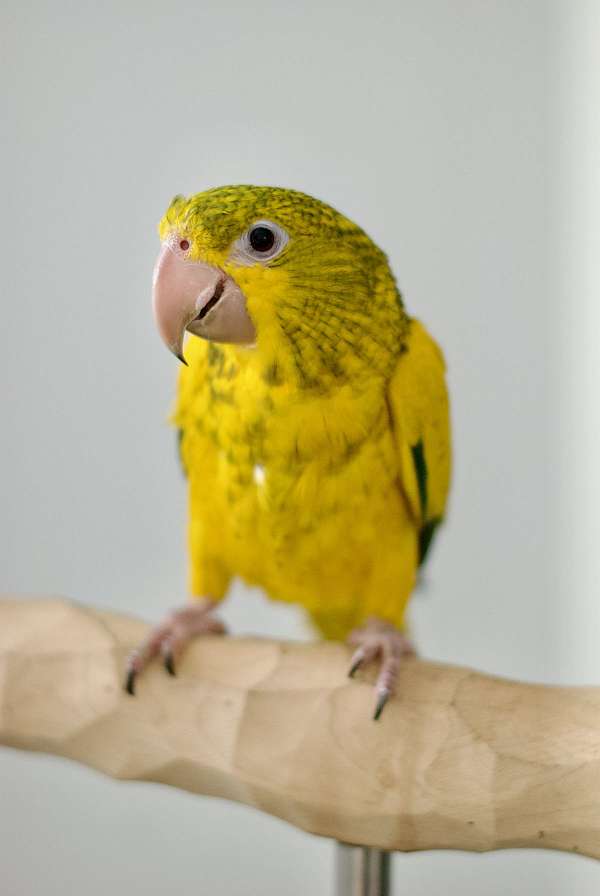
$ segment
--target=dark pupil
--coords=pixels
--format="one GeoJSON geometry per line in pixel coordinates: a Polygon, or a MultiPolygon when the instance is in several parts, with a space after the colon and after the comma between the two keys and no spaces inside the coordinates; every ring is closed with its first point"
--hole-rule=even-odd
{"type": "Polygon", "coordinates": [[[267,252],[273,247],[275,240],[274,234],[269,228],[262,226],[258,226],[253,228],[249,236],[250,243],[253,249],[258,252],[267,252]]]}

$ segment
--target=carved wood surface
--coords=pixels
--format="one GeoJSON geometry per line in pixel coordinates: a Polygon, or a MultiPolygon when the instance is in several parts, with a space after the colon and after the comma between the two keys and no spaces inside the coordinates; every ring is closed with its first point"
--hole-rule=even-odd
{"type": "Polygon", "coordinates": [[[203,638],[193,644],[182,660],[177,677],[171,679],[157,663],[143,675],[133,698],[122,691],[125,655],[143,636],[148,626],[128,616],[95,610],[60,599],[7,598],[0,601],[0,745],[60,755],[85,764],[116,778],[156,781],[191,791],[245,803],[314,833],[348,842],[394,850],[449,848],[477,851],[511,847],[551,848],[600,857],[600,688],[531,685],[487,676],[471,670],[410,659],[403,663],[398,692],[378,723],[372,722],[372,675],[349,681],[347,674],[350,650],[338,643],[295,644],[250,638],[203,638]]]}

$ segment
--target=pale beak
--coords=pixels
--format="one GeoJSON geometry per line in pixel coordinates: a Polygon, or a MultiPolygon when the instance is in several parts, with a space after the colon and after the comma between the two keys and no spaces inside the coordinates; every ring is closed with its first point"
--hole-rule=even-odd
{"type": "Polygon", "coordinates": [[[183,342],[185,331],[213,341],[243,344],[255,343],[256,336],[254,326],[248,314],[244,295],[233,279],[218,267],[201,262],[190,261],[179,251],[177,243],[170,241],[163,244],[154,269],[153,280],[153,306],[156,323],[161,337],[171,351],[184,363],[183,342]]]}

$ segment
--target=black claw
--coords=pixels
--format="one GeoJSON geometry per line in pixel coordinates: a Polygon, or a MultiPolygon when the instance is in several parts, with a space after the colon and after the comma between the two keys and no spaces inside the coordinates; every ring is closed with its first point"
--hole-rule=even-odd
{"type": "Polygon", "coordinates": [[[170,651],[164,654],[164,666],[166,670],[171,676],[175,677],[176,673],[173,655],[170,651]]]}
{"type": "Polygon", "coordinates": [[[135,682],[137,674],[135,668],[130,668],[127,673],[124,689],[127,693],[134,697],[135,694],[135,682]]]}
{"type": "Polygon", "coordinates": [[[375,722],[379,719],[388,700],[390,695],[390,691],[382,691],[378,699],[373,719],[375,722]]]}
{"type": "Polygon", "coordinates": [[[353,678],[355,674],[361,666],[363,662],[363,658],[358,658],[352,665],[348,673],[348,677],[353,678]]]}

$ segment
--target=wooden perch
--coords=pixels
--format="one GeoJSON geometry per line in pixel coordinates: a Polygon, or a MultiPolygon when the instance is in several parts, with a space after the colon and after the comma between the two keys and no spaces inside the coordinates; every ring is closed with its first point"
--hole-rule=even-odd
{"type": "Polygon", "coordinates": [[[373,695],[370,681],[347,679],[349,650],[334,642],[305,645],[254,639],[206,638],[195,643],[183,659],[174,680],[157,664],[141,678],[135,699],[121,690],[126,652],[141,640],[147,627],[138,620],[57,600],[0,600],[0,744],[60,755],[83,763],[116,778],[150,780],[251,805],[311,832],[351,843],[396,850],[448,848],[478,851],[510,847],[546,847],[600,857],[600,688],[536,686],[494,678],[465,669],[412,660],[403,663],[397,698],[391,701],[378,723],[371,721],[373,695]]]}

